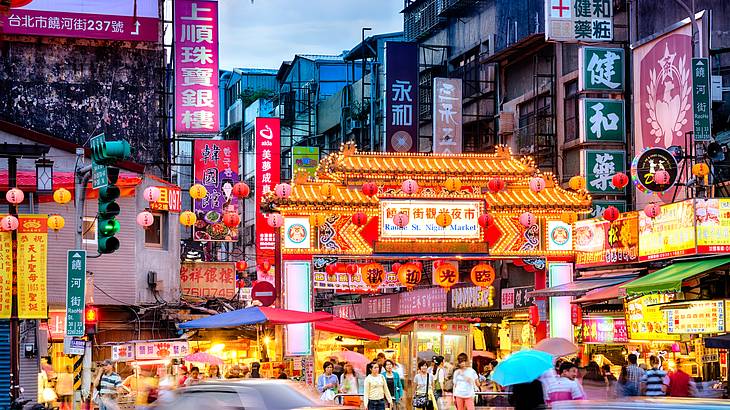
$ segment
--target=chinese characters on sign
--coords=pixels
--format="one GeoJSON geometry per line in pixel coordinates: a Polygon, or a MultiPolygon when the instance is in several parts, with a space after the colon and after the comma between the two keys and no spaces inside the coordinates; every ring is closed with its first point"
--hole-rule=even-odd
{"type": "Polygon", "coordinates": [[[47,215],[18,215],[19,225],[17,232],[17,256],[18,318],[23,319],[47,319],[47,239],[48,235],[47,220],[47,215]]]}
{"type": "Polygon", "coordinates": [[[594,318],[591,317],[583,319],[582,328],[582,343],[589,343],[599,344],[608,343],[628,343],[628,334],[626,320],[621,318],[603,317],[598,317],[594,318]]]}
{"type": "Polygon", "coordinates": [[[181,190],[179,187],[165,186],[160,186],[156,187],[160,190],[160,196],[158,201],[150,202],[150,209],[154,211],[158,211],[181,212],[181,190]]]}
{"type": "Polygon", "coordinates": [[[393,152],[417,152],[419,143],[418,134],[419,113],[418,108],[418,44],[411,42],[386,42],[385,48],[386,56],[386,113],[385,123],[386,133],[386,151],[393,152]]]}
{"type": "Polygon", "coordinates": [[[195,262],[191,263],[182,263],[180,273],[180,282],[181,290],[184,295],[213,298],[219,298],[232,299],[235,294],[235,281],[236,279],[234,263],[204,262],[195,262]]]}
{"type": "MultiPolygon", "coordinates": [[[[313,282],[314,289],[330,289],[347,291],[364,292],[370,290],[363,280],[360,268],[365,265],[358,264],[358,270],[353,276],[345,272],[337,272],[330,274],[325,271],[325,264],[317,260],[316,256],[313,260],[314,269],[313,282]]],[[[391,272],[385,272],[384,281],[377,289],[383,290],[400,288],[401,284],[398,280],[397,273],[391,272]]]]}
{"type": "Polygon", "coordinates": [[[381,212],[379,220],[380,224],[380,239],[403,240],[417,239],[422,240],[433,240],[439,238],[456,238],[466,241],[483,241],[483,232],[481,227],[478,223],[478,219],[484,210],[484,202],[477,200],[422,200],[380,199],[381,212]],[[446,212],[452,217],[452,224],[444,228],[435,223],[437,215],[446,212]],[[403,213],[409,215],[409,224],[402,228],[394,224],[393,217],[398,213],[403,213]]]}
{"type": "Polygon", "coordinates": [[[586,175],[587,189],[588,193],[611,194],[622,194],[624,189],[618,189],[613,185],[612,178],[615,173],[625,171],[625,152],[616,150],[583,150],[585,156],[584,165],[584,175],[586,175]]]}
{"type": "Polygon", "coordinates": [[[187,341],[162,341],[158,342],[154,342],[134,343],[134,356],[136,360],[154,360],[170,358],[180,358],[186,356],[190,353],[189,346],[187,341]]]}
{"type": "Polygon", "coordinates": [[[697,249],[698,253],[726,253],[730,252],[730,199],[724,198],[714,199],[695,199],[695,217],[697,229],[697,249]]]}
{"type": "Polygon", "coordinates": [[[688,200],[681,202],[662,205],[660,214],[653,218],[648,217],[643,211],[639,211],[639,260],[644,261],[678,257],[696,253],[696,237],[695,220],[693,200],[688,200]]]}
{"type": "Polygon", "coordinates": [[[622,93],[624,89],[624,72],[625,66],[624,49],[618,48],[582,47],[579,56],[579,91],[589,91],[612,92],[622,93]]]}
{"type": "MultiPolygon", "coordinates": [[[[261,203],[263,196],[272,191],[280,181],[281,169],[280,120],[276,118],[256,118],[255,129],[256,168],[255,177],[255,201],[257,209],[261,203]]],[[[275,255],[277,230],[269,225],[265,214],[256,211],[256,253],[257,263],[267,260],[273,261],[275,255]]],[[[276,267],[272,266],[269,272],[259,272],[259,280],[265,280],[275,284],[273,274],[276,267]]]]}
{"type": "Polygon", "coordinates": [[[207,193],[204,198],[194,201],[194,210],[199,221],[194,225],[194,239],[200,241],[217,241],[236,242],[239,233],[238,227],[230,228],[223,223],[223,213],[228,212],[238,212],[238,199],[233,193],[233,185],[238,182],[239,156],[238,141],[228,140],[209,140],[195,139],[194,144],[194,152],[193,156],[195,177],[195,182],[206,187],[207,193]]]}
{"type": "Polygon", "coordinates": [[[580,119],[579,123],[582,140],[588,142],[623,142],[625,137],[624,104],[624,100],[606,99],[594,99],[586,98],[582,100],[579,111],[580,119]]]}
{"type": "Polygon", "coordinates": [[[531,286],[527,287],[521,287],[505,288],[501,290],[501,310],[527,308],[533,304],[534,297],[529,296],[529,292],[533,291],[534,287],[531,286]]]}
{"type": "Polygon", "coordinates": [[[710,63],[708,58],[692,58],[693,103],[694,121],[694,141],[709,141],[711,138],[711,118],[710,85],[710,63]]]}
{"type": "MultiPolygon", "coordinates": [[[[13,265],[12,242],[11,231],[0,231],[0,276],[0,303],[0,319],[8,319],[11,317],[12,302],[12,283],[13,265]]],[[[1,218],[6,215],[0,215],[1,218]]]]}
{"type": "Polygon", "coordinates": [[[626,214],[621,214],[620,218],[612,222],[601,219],[589,219],[576,222],[574,226],[575,233],[576,267],[585,267],[638,262],[638,216],[636,212],[626,214]]]}
{"type": "Polygon", "coordinates": [[[125,362],[134,360],[134,355],[135,351],[134,348],[134,344],[130,343],[126,343],[124,344],[114,345],[111,347],[112,353],[112,360],[116,362],[116,361],[125,362]]]}
{"type": "Polygon", "coordinates": [[[10,3],[11,9],[9,14],[0,16],[0,26],[5,34],[85,38],[113,40],[159,42],[159,21],[158,2],[154,0],[138,0],[134,2],[101,0],[80,0],[78,1],[14,1],[10,3]]]}
{"type": "Polygon", "coordinates": [[[196,0],[177,0],[175,4],[175,101],[175,133],[214,134],[219,131],[220,121],[218,78],[218,1],[196,0]]]}
{"type": "Polygon", "coordinates": [[[572,42],[613,41],[613,0],[546,0],[545,4],[546,18],[546,40],[572,42]]]}
{"type": "Polygon", "coordinates": [[[725,301],[719,300],[711,301],[694,301],[688,302],[686,307],[669,308],[664,310],[667,324],[667,333],[674,334],[705,334],[724,333],[726,325],[725,301]]]}
{"type": "Polygon", "coordinates": [[[629,338],[632,340],[649,340],[672,341],[681,339],[679,335],[669,335],[665,316],[658,305],[670,302],[674,299],[674,294],[655,294],[645,295],[629,301],[625,301],[625,308],[629,338]]]}
{"type": "Polygon", "coordinates": [[[85,335],[85,318],[84,314],[85,310],[86,270],[86,250],[69,250],[67,254],[66,304],[66,336],[72,336],[81,337],[85,335]]]}
{"type": "Polygon", "coordinates": [[[457,78],[433,78],[433,153],[440,154],[457,154],[462,152],[462,80],[457,78]]]}

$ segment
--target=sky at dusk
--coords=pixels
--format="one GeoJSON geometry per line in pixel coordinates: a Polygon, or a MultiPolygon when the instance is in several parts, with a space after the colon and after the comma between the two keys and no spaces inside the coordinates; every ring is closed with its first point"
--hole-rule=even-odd
{"type": "Polygon", "coordinates": [[[361,27],[373,27],[367,35],[403,31],[402,0],[254,0],[253,5],[250,0],[223,0],[219,2],[220,69],[229,69],[237,67],[278,69],[282,61],[291,60],[295,54],[339,54],[356,46],[361,41],[361,27]]]}

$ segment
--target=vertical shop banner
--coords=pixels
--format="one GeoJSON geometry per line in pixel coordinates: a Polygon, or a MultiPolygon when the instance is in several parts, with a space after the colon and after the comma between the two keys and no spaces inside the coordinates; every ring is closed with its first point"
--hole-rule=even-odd
{"type": "Polygon", "coordinates": [[[273,262],[275,257],[277,229],[269,226],[266,216],[258,208],[262,202],[263,196],[272,191],[280,181],[281,164],[280,120],[276,118],[261,118],[256,118],[255,129],[256,170],[255,175],[256,231],[256,258],[257,264],[267,259],[272,265],[269,272],[259,272],[259,280],[265,280],[275,285],[273,274],[275,267],[273,262]]]}
{"type": "Polygon", "coordinates": [[[418,44],[413,42],[386,42],[385,48],[386,92],[385,120],[386,138],[386,152],[418,152],[419,147],[418,126],[418,90],[419,84],[418,77],[419,71],[418,44]]]}
{"type": "Polygon", "coordinates": [[[195,183],[203,185],[207,191],[206,197],[194,201],[194,211],[197,217],[193,237],[196,241],[214,241],[233,242],[237,241],[239,233],[238,227],[230,228],[223,223],[223,213],[228,212],[238,212],[238,199],[233,194],[233,185],[239,181],[239,148],[238,141],[228,140],[207,140],[195,139],[193,158],[195,183]]]}
{"type": "Polygon", "coordinates": [[[710,99],[710,82],[711,68],[709,58],[692,58],[692,65],[693,103],[694,120],[693,125],[695,141],[711,141],[711,111],[712,107],[710,99]]]}
{"type": "Polygon", "coordinates": [[[462,80],[458,78],[433,78],[433,85],[433,153],[440,154],[458,154],[462,152],[462,80]]]}
{"type": "Polygon", "coordinates": [[[545,0],[546,30],[545,34],[546,40],[569,42],[613,41],[613,0],[545,0]]]}
{"type": "Polygon", "coordinates": [[[9,13],[0,16],[0,26],[5,34],[64,37],[130,41],[159,42],[159,29],[160,25],[158,0],[117,1],[103,0],[14,0],[9,2],[10,8],[9,13]]]}
{"type": "Polygon", "coordinates": [[[47,248],[48,238],[47,215],[35,215],[18,215],[19,225],[17,232],[17,273],[18,303],[18,319],[47,319],[47,248]]]}
{"type": "Polygon", "coordinates": [[[625,138],[625,116],[624,101],[615,99],[583,98],[579,107],[579,124],[581,141],[586,142],[624,142],[625,138]]]}
{"type": "Polygon", "coordinates": [[[613,185],[612,178],[617,172],[626,172],[626,152],[618,150],[582,150],[584,158],[583,162],[584,166],[584,175],[586,175],[587,191],[593,194],[624,194],[624,188],[618,189],[613,185]]]}
{"type": "Polygon", "coordinates": [[[87,255],[85,250],[68,250],[67,255],[66,301],[65,336],[74,337],[81,337],[85,335],[85,304],[86,300],[85,296],[86,284],[86,259],[87,255]]]}
{"type": "Polygon", "coordinates": [[[219,62],[218,49],[218,2],[201,0],[175,0],[174,7],[175,46],[174,50],[175,66],[175,132],[189,134],[216,134],[220,128],[220,122],[218,66],[219,62]]]}
{"type": "MultiPolygon", "coordinates": [[[[12,303],[12,283],[13,265],[12,242],[12,233],[9,231],[0,231],[0,275],[2,275],[0,278],[0,319],[8,319],[11,317],[12,303]]],[[[5,215],[0,215],[1,218],[5,215]]]]}
{"type": "MultiPolygon", "coordinates": [[[[312,269],[311,262],[307,261],[285,261],[283,266],[284,308],[302,312],[313,312],[311,288],[312,290],[312,269]]],[[[285,356],[306,356],[312,353],[312,323],[286,325],[286,333],[285,356]]]]}
{"type": "Polygon", "coordinates": [[[625,88],[624,74],[625,68],[625,57],[624,50],[620,48],[587,47],[581,47],[579,55],[579,91],[586,91],[611,92],[622,93],[625,88]]]}
{"type": "Polygon", "coordinates": [[[292,147],[292,175],[296,175],[296,171],[302,170],[306,172],[309,176],[314,177],[319,163],[319,147],[292,147]]]}

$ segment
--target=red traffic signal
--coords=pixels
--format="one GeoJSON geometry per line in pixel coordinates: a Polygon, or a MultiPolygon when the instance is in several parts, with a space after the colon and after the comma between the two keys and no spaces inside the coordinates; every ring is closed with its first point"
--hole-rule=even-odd
{"type": "Polygon", "coordinates": [[[86,325],[94,325],[98,323],[98,308],[93,306],[87,306],[85,310],[85,321],[86,325]]]}

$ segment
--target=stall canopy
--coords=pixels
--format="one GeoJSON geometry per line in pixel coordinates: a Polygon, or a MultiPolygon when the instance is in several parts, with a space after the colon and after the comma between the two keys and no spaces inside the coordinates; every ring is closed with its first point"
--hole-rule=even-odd
{"type": "Polygon", "coordinates": [[[706,348],[730,349],[730,334],[725,334],[717,336],[704,338],[703,339],[706,348]]]}
{"type": "Polygon", "coordinates": [[[684,280],[730,263],[730,257],[717,258],[678,262],[656,271],[622,286],[625,289],[628,296],[637,296],[652,293],[660,293],[677,292],[681,291],[682,283],[684,280]]]}
{"type": "Polygon", "coordinates": [[[324,331],[355,338],[376,341],[380,339],[378,335],[364,328],[349,320],[340,318],[335,316],[331,316],[330,320],[323,320],[315,322],[315,330],[324,331]]]}
{"type": "Polygon", "coordinates": [[[632,282],[630,281],[625,281],[615,285],[603,288],[598,288],[590,291],[580,298],[571,301],[571,303],[578,304],[583,304],[598,303],[620,298],[620,296],[625,295],[625,291],[622,291],[622,286],[632,282]]]}
{"type": "Polygon", "coordinates": [[[592,290],[615,285],[627,280],[626,276],[621,278],[601,279],[579,280],[569,283],[548,288],[533,291],[528,293],[531,297],[549,297],[572,296],[581,296],[592,290]]]}
{"type": "Polygon", "coordinates": [[[228,328],[265,323],[276,325],[316,322],[316,321],[332,319],[332,315],[325,312],[305,312],[282,309],[267,307],[251,307],[218,314],[207,317],[186,322],[179,324],[179,328],[184,329],[201,329],[228,328]]]}

